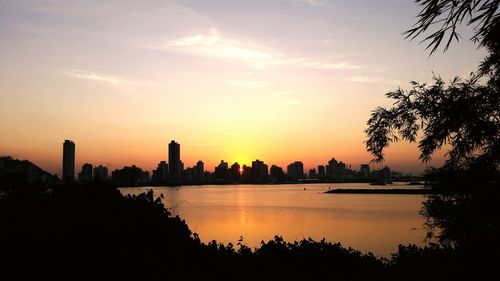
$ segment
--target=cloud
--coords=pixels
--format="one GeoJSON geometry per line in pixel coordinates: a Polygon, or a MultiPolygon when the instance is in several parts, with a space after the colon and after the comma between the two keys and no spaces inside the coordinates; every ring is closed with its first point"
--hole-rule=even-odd
{"type": "Polygon", "coordinates": [[[256,89],[259,88],[264,88],[270,85],[268,81],[254,80],[234,80],[228,79],[230,80],[226,80],[226,83],[232,86],[244,88],[256,89]]]}
{"type": "Polygon", "coordinates": [[[184,37],[173,40],[167,41],[161,49],[182,53],[195,56],[206,57],[254,62],[263,62],[272,60],[275,57],[281,55],[277,51],[271,48],[264,47],[257,44],[239,39],[223,37],[217,29],[211,28],[207,33],[184,37]]]}
{"type": "Polygon", "coordinates": [[[334,40],[330,38],[323,40],[320,42],[320,45],[325,47],[328,46],[332,45],[334,42],[334,40]]]}
{"type": "Polygon", "coordinates": [[[327,7],[330,5],[324,2],[326,1],[322,0],[303,0],[301,1],[311,6],[316,7],[327,7]]]}
{"type": "Polygon", "coordinates": [[[83,70],[75,69],[66,69],[61,71],[64,74],[75,78],[100,82],[105,83],[112,86],[140,86],[151,87],[157,85],[151,81],[133,80],[127,79],[115,76],[83,70]]]}
{"type": "Polygon", "coordinates": [[[281,65],[293,67],[299,67],[312,69],[329,70],[350,70],[357,69],[361,68],[361,66],[353,64],[347,61],[341,62],[332,62],[327,58],[295,58],[297,59],[292,59],[280,61],[279,60],[274,63],[277,65],[281,65]]]}
{"type": "Polygon", "coordinates": [[[278,50],[259,44],[254,41],[246,39],[229,37],[224,35],[215,28],[210,28],[207,33],[202,33],[166,41],[162,46],[149,48],[164,51],[178,53],[191,56],[223,60],[242,63],[249,65],[255,69],[263,69],[287,67],[295,67],[312,69],[331,70],[348,70],[361,68],[359,66],[347,61],[333,61],[329,58],[293,57],[288,57],[278,50]]]}
{"type": "Polygon", "coordinates": [[[398,80],[393,80],[380,77],[366,76],[353,76],[349,78],[348,81],[358,83],[375,83],[388,84],[392,84],[397,85],[402,83],[398,80]]]}

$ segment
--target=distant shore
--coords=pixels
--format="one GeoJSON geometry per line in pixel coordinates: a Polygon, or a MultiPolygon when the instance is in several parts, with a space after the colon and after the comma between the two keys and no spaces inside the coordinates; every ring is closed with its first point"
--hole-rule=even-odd
{"type": "Polygon", "coordinates": [[[434,190],[421,188],[422,189],[335,189],[329,190],[323,193],[336,194],[407,194],[412,195],[410,194],[420,195],[433,194],[437,193],[434,190]]]}
{"type": "MultiPolygon", "coordinates": [[[[276,182],[229,182],[219,183],[215,182],[193,183],[185,183],[181,182],[177,183],[170,182],[164,183],[150,183],[146,184],[144,183],[133,185],[114,184],[119,188],[126,188],[149,187],[171,187],[194,186],[212,186],[235,185],[298,185],[303,185],[326,184],[351,183],[355,184],[358,183],[362,183],[371,184],[375,186],[379,186],[379,184],[373,184],[373,181],[363,180],[365,181],[314,181],[310,182],[302,181],[276,182]]],[[[423,181],[417,184],[413,181],[393,181],[393,182],[381,185],[385,186],[389,186],[395,183],[403,183],[407,186],[416,185],[424,185],[423,181]]]]}

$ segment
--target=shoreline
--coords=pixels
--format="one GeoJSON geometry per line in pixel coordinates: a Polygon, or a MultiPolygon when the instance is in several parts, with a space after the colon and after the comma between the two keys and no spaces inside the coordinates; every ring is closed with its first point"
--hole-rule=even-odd
{"type": "Polygon", "coordinates": [[[437,192],[433,190],[421,188],[422,189],[332,189],[325,192],[323,193],[330,194],[400,194],[417,195],[421,195],[436,194],[437,192]]]}
{"type": "MultiPolygon", "coordinates": [[[[400,183],[399,187],[400,186],[415,186],[415,184],[409,184],[412,182],[402,181],[396,181],[383,185],[371,184],[373,182],[363,181],[364,182],[358,181],[348,181],[342,182],[337,182],[281,182],[271,183],[273,182],[267,183],[252,183],[248,182],[240,183],[209,183],[187,184],[153,184],[145,185],[147,184],[133,185],[122,186],[120,185],[114,185],[118,188],[130,188],[153,187],[169,187],[174,188],[188,186],[219,186],[232,185],[230,186],[237,185],[278,185],[276,186],[283,185],[305,185],[328,184],[348,184],[350,183],[355,184],[364,183],[373,185],[374,186],[389,186],[400,183]]],[[[418,185],[424,186],[423,183],[418,185]]]]}

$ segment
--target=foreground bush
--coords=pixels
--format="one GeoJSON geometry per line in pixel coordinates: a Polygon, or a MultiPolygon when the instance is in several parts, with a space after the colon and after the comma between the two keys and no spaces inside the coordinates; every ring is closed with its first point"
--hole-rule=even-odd
{"type": "Polygon", "coordinates": [[[122,195],[116,188],[103,184],[89,186],[60,186],[48,188],[26,185],[0,189],[0,211],[1,275],[24,279],[29,277],[44,278],[49,277],[61,279],[103,279],[167,280],[173,278],[183,280],[207,279],[226,280],[319,280],[441,280],[462,275],[468,269],[457,270],[457,265],[465,262],[464,255],[457,255],[453,249],[434,247],[422,249],[415,246],[402,247],[390,260],[377,258],[371,254],[364,254],[358,251],[325,241],[304,240],[292,243],[288,243],[278,236],[253,250],[246,246],[240,241],[237,246],[220,244],[214,241],[204,245],[179,217],[172,217],[159,198],[155,199],[151,191],[137,196],[122,195]]]}

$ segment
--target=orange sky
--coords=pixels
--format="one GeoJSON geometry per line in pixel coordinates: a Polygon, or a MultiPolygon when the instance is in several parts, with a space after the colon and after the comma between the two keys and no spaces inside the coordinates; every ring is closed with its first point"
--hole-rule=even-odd
{"type": "MultiPolygon", "coordinates": [[[[457,44],[447,52],[429,57],[423,46],[403,39],[401,33],[414,23],[419,8],[409,1],[325,1],[278,0],[270,1],[150,1],[147,5],[139,1],[104,1],[1,1],[0,6],[0,125],[1,133],[0,154],[30,160],[53,173],[60,173],[63,139],[75,140],[77,169],[85,162],[107,165],[112,169],[134,164],[151,171],[159,161],[167,159],[167,143],[174,139],[181,143],[181,158],[187,167],[202,159],[210,171],[221,160],[246,164],[257,158],[283,167],[296,160],[302,160],[307,169],[325,163],[333,157],[357,168],[371,159],[364,146],[364,129],[371,110],[380,105],[391,106],[383,94],[399,86],[407,87],[410,80],[429,81],[434,70],[446,79],[473,71],[485,53],[466,41],[457,44]]],[[[397,170],[418,173],[427,166],[419,163],[417,146],[401,143],[388,150],[386,164],[397,170]]],[[[442,163],[442,153],[437,155],[435,165],[442,163]]]]}

